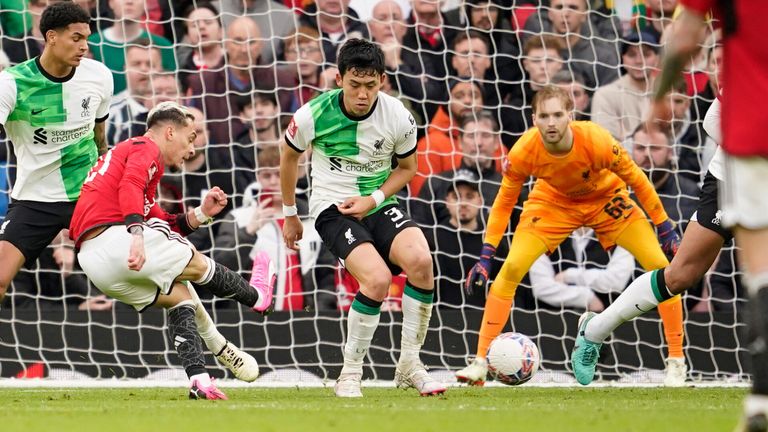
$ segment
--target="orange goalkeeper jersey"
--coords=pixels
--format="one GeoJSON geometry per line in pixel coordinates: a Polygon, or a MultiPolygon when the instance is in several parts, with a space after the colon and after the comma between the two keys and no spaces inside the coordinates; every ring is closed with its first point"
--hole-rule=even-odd
{"type": "Polygon", "coordinates": [[[501,186],[493,205],[484,242],[497,246],[506,228],[512,211],[520,193],[523,183],[531,176],[538,178],[528,199],[555,203],[562,207],[598,204],[604,203],[619,189],[631,186],[645,211],[656,225],[664,222],[668,217],[654,188],[643,171],[637,166],[625,150],[605,129],[590,121],[572,121],[570,125],[573,135],[573,146],[570,152],[564,155],[552,155],[545,148],[537,128],[530,129],[518,140],[508,154],[504,166],[504,175],[501,186]]]}

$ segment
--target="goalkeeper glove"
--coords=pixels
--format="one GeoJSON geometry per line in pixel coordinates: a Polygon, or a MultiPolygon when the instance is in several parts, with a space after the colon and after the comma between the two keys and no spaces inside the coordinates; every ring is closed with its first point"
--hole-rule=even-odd
{"type": "Polygon", "coordinates": [[[491,261],[496,252],[496,248],[489,244],[485,243],[482,248],[479,261],[471,268],[466,280],[464,288],[467,295],[472,295],[475,289],[484,290],[488,280],[492,265],[491,261]]]}
{"type": "Polygon", "coordinates": [[[675,224],[669,219],[657,225],[658,237],[663,251],[667,257],[671,260],[677,252],[679,248],[681,240],[675,229],[675,224]]]}

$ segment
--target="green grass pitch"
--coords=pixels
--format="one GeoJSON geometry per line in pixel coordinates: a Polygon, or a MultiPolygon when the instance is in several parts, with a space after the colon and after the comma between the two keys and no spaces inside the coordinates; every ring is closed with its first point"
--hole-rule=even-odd
{"type": "Polygon", "coordinates": [[[473,432],[478,431],[654,431],[731,431],[739,417],[742,399],[748,391],[743,388],[541,388],[524,386],[517,388],[450,388],[444,397],[421,398],[413,390],[407,391],[390,388],[363,388],[365,396],[362,400],[345,400],[334,398],[330,388],[225,388],[229,401],[189,401],[184,388],[58,389],[0,389],[2,412],[0,428],[3,432],[53,431],[57,432],[182,431],[234,432],[335,431],[473,432]]]}

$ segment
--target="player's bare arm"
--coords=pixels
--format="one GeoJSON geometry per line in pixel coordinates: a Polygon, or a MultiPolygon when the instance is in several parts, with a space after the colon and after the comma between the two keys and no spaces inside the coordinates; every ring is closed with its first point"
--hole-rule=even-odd
{"type": "MultiPolygon", "coordinates": [[[[398,167],[393,170],[387,179],[382,185],[380,190],[384,195],[384,199],[393,195],[403,188],[412,178],[415,174],[417,169],[417,159],[416,152],[406,157],[398,160],[398,167]]],[[[351,216],[361,220],[365,215],[376,207],[376,202],[372,195],[364,197],[360,196],[348,198],[339,207],[339,211],[343,214],[351,216]]]]}
{"type": "Polygon", "coordinates": [[[281,191],[283,202],[283,212],[285,217],[285,221],[283,229],[283,237],[286,244],[290,249],[298,250],[297,242],[302,239],[303,233],[303,226],[297,214],[295,190],[298,177],[298,164],[301,154],[286,143],[283,143],[281,151],[280,172],[281,191]]]}
{"type": "Polygon", "coordinates": [[[104,155],[108,150],[108,145],[106,137],[106,121],[101,122],[96,122],[94,128],[94,140],[96,144],[98,153],[100,155],[104,155]]]}
{"type": "Polygon", "coordinates": [[[706,27],[703,16],[694,11],[683,7],[682,12],[671,26],[672,36],[668,38],[668,43],[665,48],[665,53],[663,61],[664,66],[657,80],[657,87],[653,96],[651,109],[647,122],[652,129],[671,120],[671,110],[665,98],[672,88],[675,82],[680,79],[680,74],[685,66],[700,49],[700,44],[706,36],[706,27]]]}
{"type": "Polygon", "coordinates": [[[135,271],[140,271],[146,260],[144,246],[143,227],[139,225],[135,225],[129,228],[129,231],[131,235],[131,242],[128,260],[128,269],[135,271]]]}
{"type": "Polygon", "coordinates": [[[220,213],[228,203],[228,198],[226,193],[217,186],[213,186],[207,193],[199,207],[189,210],[186,215],[187,222],[192,229],[196,229],[200,226],[206,223],[213,217],[220,213]]]}

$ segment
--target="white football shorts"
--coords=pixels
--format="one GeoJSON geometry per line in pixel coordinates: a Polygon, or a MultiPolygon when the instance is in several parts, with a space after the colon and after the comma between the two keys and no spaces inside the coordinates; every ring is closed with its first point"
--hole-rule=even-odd
{"type": "Polygon", "coordinates": [[[144,226],[145,263],[140,271],[128,270],[128,259],[132,236],[126,229],[125,225],[118,225],[110,227],[96,237],[82,242],[78,256],[79,263],[86,275],[100,291],[112,298],[132,306],[140,312],[154,304],[160,294],[169,294],[175,280],[187,266],[193,256],[194,248],[188,240],[172,230],[166,222],[158,219],[150,219],[144,226]]]}
{"type": "Polygon", "coordinates": [[[729,227],[739,226],[749,229],[759,229],[768,228],[768,159],[760,157],[734,157],[726,154],[725,167],[725,180],[721,185],[721,207],[723,211],[722,221],[724,226],[729,227]]]}

